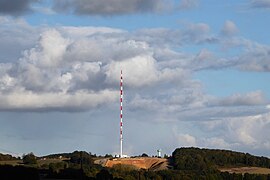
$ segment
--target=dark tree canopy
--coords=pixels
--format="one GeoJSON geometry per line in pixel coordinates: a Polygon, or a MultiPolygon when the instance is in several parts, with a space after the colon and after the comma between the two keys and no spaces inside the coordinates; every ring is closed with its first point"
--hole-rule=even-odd
{"type": "Polygon", "coordinates": [[[84,151],[73,151],[75,152],[71,153],[70,160],[71,163],[79,164],[81,163],[87,165],[93,165],[94,163],[93,159],[92,158],[91,154],[88,153],[84,151]]]}
{"type": "Polygon", "coordinates": [[[144,153],[140,156],[143,157],[147,157],[149,156],[145,153],[144,153]]]}
{"type": "Polygon", "coordinates": [[[37,164],[37,160],[35,155],[31,152],[31,153],[28,154],[23,156],[23,163],[26,164],[37,164]]]}
{"type": "Polygon", "coordinates": [[[175,168],[180,170],[201,169],[205,169],[206,167],[225,166],[251,166],[264,167],[269,168],[270,166],[270,159],[263,157],[254,156],[247,153],[243,153],[226,150],[203,149],[195,148],[177,148],[173,153],[173,159],[175,168]]]}

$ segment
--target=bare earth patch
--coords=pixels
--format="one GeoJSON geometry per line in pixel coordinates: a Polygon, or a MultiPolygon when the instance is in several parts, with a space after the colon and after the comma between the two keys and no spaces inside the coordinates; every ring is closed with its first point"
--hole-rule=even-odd
{"type": "Polygon", "coordinates": [[[131,165],[136,167],[139,169],[150,169],[155,171],[156,170],[160,170],[167,169],[168,165],[168,160],[163,158],[152,158],[148,157],[146,158],[116,158],[111,160],[107,160],[107,161],[105,164],[106,167],[112,167],[117,164],[131,165]]]}

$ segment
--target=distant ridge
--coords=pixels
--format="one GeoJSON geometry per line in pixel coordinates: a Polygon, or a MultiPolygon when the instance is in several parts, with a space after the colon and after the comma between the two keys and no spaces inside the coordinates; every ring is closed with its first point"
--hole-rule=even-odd
{"type": "Polygon", "coordinates": [[[220,167],[241,166],[252,166],[270,168],[270,159],[266,157],[260,156],[262,157],[252,155],[248,153],[245,153],[228,150],[210,149],[203,149],[191,147],[189,148],[180,148],[176,149],[173,153],[173,159],[174,165],[176,169],[202,169],[202,168],[211,166],[212,167],[217,167],[222,166],[220,167]]]}

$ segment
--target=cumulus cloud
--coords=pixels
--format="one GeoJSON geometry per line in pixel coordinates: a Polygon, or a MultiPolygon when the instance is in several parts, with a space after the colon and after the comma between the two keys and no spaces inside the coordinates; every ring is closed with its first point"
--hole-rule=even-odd
{"type": "Polygon", "coordinates": [[[217,42],[217,39],[214,37],[210,35],[210,28],[208,24],[204,23],[199,23],[193,24],[195,23],[192,23],[188,24],[186,29],[182,35],[183,36],[183,40],[185,40],[185,42],[192,42],[197,44],[208,43],[213,43],[217,42]]]}
{"type": "Polygon", "coordinates": [[[0,98],[1,102],[0,107],[1,111],[70,111],[68,112],[77,111],[87,111],[99,105],[103,105],[107,103],[114,102],[118,97],[118,91],[104,91],[96,92],[78,91],[72,94],[60,92],[61,93],[50,93],[52,92],[44,93],[35,93],[30,91],[18,90],[18,91],[6,94],[0,94],[0,98]]]}
{"type": "Polygon", "coordinates": [[[93,62],[85,60],[86,61],[74,60],[66,61],[64,55],[69,51],[68,46],[72,43],[70,39],[63,36],[61,32],[55,29],[46,29],[41,35],[36,46],[28,50],[24,51],[23,55],[17,63],[1,63],[2,75],[0,80],[1,90],[1,99],[3,103],[1,105],[1,110],[6,110],[10,111],[15,110],[22,110],[37,111],[35,110],[70,111],[85,110],[107,102],[111,102],[116,100],[116,95],[115,90],[95,88],[96,87],[101,87],[102,85],[98,84],[98,80],[104,76],[100,75],[100,69],[101,63],[97,61],[93,62]]]}
{"type": "Polygon", "coordinates": [[[50,68],[57,67],[61,64],[61,60],[63,60],[63,56],[69,43],[68,39],[63,38],[59,32],[53,29],[47,31],[42,34],[41,35],[39,43],[37,47],[30,49],[32,50],[26,51],[24,53],[24,57],[22,60],[23,62],[25,58],[25,60],[39,67],[46,68],[50,68]]]}
{"type": "Polygon", "coordinates": [[[171,67],[159,65],[159,61],[156,59],[155,50],[159,47],[153,47],[149,42],[134,38],[134,35],[121,30],[106,28],[83,28],[63,27],[58,29],[52,28],[47,28],[33,32],[37,33],[42,32],[39,38],[35,42],[34,47],[23,51],[22,55],[16,63],[1,63],[2,75],[0,81],[2,98],[1,102],[5,102],[1,107],[2,110],[22,110],[26,109],[35,111],[40,109],[45,110],[65,110],[70,111],[72,106],[76,110],[84,110],[83,105],[86,107],[95,107],[101,102],[92,100],[96,96],[107,97],[103,91],[114,92],[118,86],[120,69],[123,69],[125,76],[125,83],[126,87],[139,88],[156,86],[165,82],[168,83],[173,82],[180,85],[189,72],[179,67],[171,67]],[[79,101],[78,95],[90,100],[79,103],[70,103],[72,100],[79,101]],[[15,104],[16,99],[11,97],[20,98],[22,103],[15,104]],[[57,103],[57,96],[59,96],[59,103],[57,103]]]}
{"type": "Polygon", "coordinates": [[[264,151],[269,151],[269,146],[266,145],[269,144],[270,140],[265,134],[268,130],[270,126],[269,115],[269,111],[268,113],[261,115],[238,117],[224,119],[222,120],[210,121],[202,123],[202,127],[206,127],[205,132],[206,133],[210,134],[214,133],[219,140],[221,144],[230,148],[231,149],[239,150],[243,151],[243,148],[248,149],[251,151],[255,151],[258,149],[264,149],[264,151]],[[211,129],[208,128],[210,125],[211,129]]]}
{"type": "Polygon", "coordinates": [[[27,12],[31,11],[31,4],[35,2],[38,2],[38,0],[5,0],[0,0],[0,14],[9,15],[16,15],[14,16],[20,15],[27,12]]]}
{"type": "Polygon", "coordinates": [[[266,44],[261,44],[241,37],[229,36],[225,37],[219,38],[221,46],[226,52],[233,51],[237,50],[238,51],[237,55],[230,57],[226,58],[227,62],[230,62],[230,67],[235,67],[240,70],[247,71],[268,72],[269,72],[270,68],[269,63],[270,65],[270,46],[266,44]]]}
{"type": "MultiPolygon", "coordinates": [[[[269,156],[269,148],[270,138],[264,134],[269,131],[270,125],[269,115],[270,117],[269,111],[265,114],[237,117],[230,117],[222,119],[205,121],[195,122],[188,126],[191,130],[187,133],[182,133],[187,131],[184,128],[181,130],[174,127],[172,129],[173,134],[172,138],[178,140],[172,145],[177,146],[196,146],[204,148],[225,149],[229,149],[237,151],[241,151],[258,154],[258,152],[262,153],[265,155],[269,156]]],[[[184,126],[184,124],[181,125],[184,126]]]]}
{"type": "Polygon", "coordinates": [[[260,91],[254,91],[256,92],[252,92],[245,94],[235,94],[231,96],[218,100],[218,105],[225,106],[248,106],[261,105],[265,105],[267,102],[265,95],[260,91]]]}
{"type": "MultiPolygon", "coordinates": [[[[158,72],[155,66],[155,61],[151,55],[147,55],[143,56],[138,56],[127,60],[122,62],[118,62],[118,61],[112,63],[107,67],[108,69],[106,73],[106,74],[109,79],[108,81],[112,79],[109,77],[114,77],[116,78],[119,73],[121,68],[125,70],[125,79],[127,83],[126,82],[127,85],[136,86],[141,86],[150,84],[155,83],[158,79],[158,72]]],[[[118,78],[114,80],[118,82],[118,78]]]]}
{"type": "Polygon", "coordinates": [[[196,139],[196,138],[189,134],[179,134],[176,136],[177,144],[178,142],[177,146],[180,147],[192,147],[197,146],[196,139]]]}
{"type": "MultiPolygon", "coordinates": [[[[192,121],[215,119],[220,119],[231,116],[237,116],[254,115],[266,112],[265,108],[260,107],[268,102],[262,91],[258,91],[245,94],[237,94],[223,98],[213,97],[204,93],[202,83],[193,78],[193,72],[197,71],[233,67],[243,68],[252,62],[256,63],[255,59],[242,61],[241,56],[234,61],[224,58],[220,58],[213,52],[206,48],[202,49],[196,54],[186,53],[180,49],[186,45],[219,43],[211,40],[216,39],[210,32],[210,27],[205,23],[188,24],[182,29],[143,29],[130,32],[124,30],[104,27],[80,27],[34,28],[22,22],[13,23],[13,27],[25,27],[19,29],[26,37],[21,36],[17,39],[28,40],[28,36],[35,37],[29,41],[30,48],[24,45],[18,58],[1,64],[1,70],[0,87],[3,100],[9,103],[6,109],[11,110],[13,105],[15,110],[21,109],[15,106],[11,97],[32,96],[36,98],[22,99],[28,102],[27,109],[35,111],[35,106],[39,109],[60,110],[52,104],[62,105],[64,109],[70,112],[69,99],[76,98],[77,94],[83,94],[88,100],[98,94],[107,97],[103,91],[112,93],[118,90],[119,76],[120,70],[123,69],[125,87],[130,92],[126,99],[129,109],[137,112],[146,113],[144,109],[139,108],[144,104],[144,108],[156,113],[156,120],[163,121],[179,120],[192,121]],[[37,105],[38,100],[47,97],[51,102],[44,104],[37,105]],[[53,97],[61,96],[59,104],[55,102],[53,97]],[[33,107],[29,104],[33,99],[33,107]],[[31,34],[27,34],[28,29],[31,34]]],[[[245,53],[260,53],[267,57],[269,47],[260,45],[248,45],[242,42],[246,49],[245,53]]],[[[95,107],[102,103],[90,100],[83,104],[87,107],[95,107]]],[[[81,105],[74,103],[72,107],[76,110],[85,110],[81,105]]],[[[2,21],[6,23],[7,27],[11,24],[10,19],[2,18],[2,21]]],[[[10,40],[16,32],[10,31],[10,40]]],[[[6,32],[3,28],[1,32],[1,26],[0,33],[6,32]]],[[[4,104],[0,107],[5,111],[4,104]]],[[[24,109],[22,102],[20,108],[24,109]]],[[[0,46],[6,45],[0,42],[0,46]]],[[[112,98],[110,102],[116,99],[112,98]]]]}
{"type": "Polygon", "coordinates": [[[131,0],[127,1],[123,0],[60,0],[53,2],[56,4],[54,5],[56,10],[62,12],[69,12],[80,15],[115,15],[128,14],[154,12],[162,12],[167,11],[172,9],[174,4],[172,0],[147,0],[143,1],[137,0],[131,0]]]}
{"type": "Polygon", "coordinates": [[[249,71],[268,72],[270,71],[270,47],[265,45],[262,45],[257,43],[253,43],[253,44],[246,47],[246,53],[239,57],[239,62],[238,67],[242,70],[249,71]]]}
{"type": "Polygon", "coordinates": [[[143,127],[147,122],[161,124],[164,132],[163,124],[183,125],[184,129],[175,131],[171,134],[166,132],[166,138],[173,136],[174,146],[194,146],[220,148],[227,148],[237,150],[244,148],[252,150],[256,147],[269,152],[270,141],[262,132],[269,132],[269,101],[265,92],[261,90],[245,93],[238,93],[225,97],[219,97],[208,94],[203,83],[195,78],[194,73],[201,71],[219,70],[223,68],[232,68],[248,71],[269,71],[269,46],[256,43],[246,39],[233,36],[216,36],[211,34],[211,29],[206,23],[188,24],[182,29],[169,29],[163,28],[143,29],[132,31],[103,27],[58,27],[54,28],[42,27],[32,27],[20,19],[10,19],[3,16],[0,20],[3,26],[0,27],[0,51],[3,55],[0,64],[0,111],[47,112],[56,111],[67,112],[94,111],[99,120],[109,116],[116,111],[103,113],[104,108],[109,111],[116,106],[118,110],[119,96],[119,76],[122,68],[124,76],[124,94],[125,112],[128,118],[135,120],[128,123],[141,123],[143,127]],[[225,40],[231,41],[232,47],[241,46],[236,56],[230,57],[219,52],[215,52],[211,46],[217,49],[225,40]],[[8,53],[14,46],[17,50],[17,55],[8,57],[8,53]],[[191,46],[200,47],[194,52],[185,51],[191,46]],[[2,47],[7,48],[7,52],[2,51],[2,47]],[[101,107],[103,112],[97,110],[101,107]],[[186,125],[192,123],[192,127],[186,125]],[[20,44],[17,48],[16,44],[20,44]]]}
{"type": "Polygon", "coordinates": [[[189,68],[195,71],[207,70],[211,70],[216,69],[214,70],[220,69],[224,69],[226,68],[235,66],[236,62],[231,60],[231,59],[222,58],[218,57],[215,53],[207,49],[201,49],[192,59],[190,63],[186,66],[190,66],[187,68],[189,68]]]}
{"type": "Polygon", "coordinates": [[[223,28],[222,29],[222,34],[227,36],[231,36],[234,35],[239,31],[237,27],[233,21],[227,20],[224,24],[223,28]]]}

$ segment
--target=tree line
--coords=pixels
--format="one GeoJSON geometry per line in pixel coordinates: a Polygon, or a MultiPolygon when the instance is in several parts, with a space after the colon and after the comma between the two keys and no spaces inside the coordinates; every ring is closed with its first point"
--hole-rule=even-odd
{"type": "Polygon", "coordinates": [[[202,149],[191,147],[193,148],[180,148],[176,149],[173,153],[173,160],[176,168],[179,169],[183,170],[196,169],[204,169],[206,165],[206,167],[213,166],[225,167],[236,166],[252,166],[270,168],[270,159],[266,157],[260,157],[251,155],[247,153],[236,152],[227,150],[202,149]]]}
{"type": "Polygon", "coordinates": [[[24,166],[12,166],[4,165],[0,166],[0,180],[15,178],[16,174],[27,179],[39,179],[42,175],[44,178],[55,179],[104,179],[109,180],[118,179],[136,180],[138,179],[143,180],[147,180],[151,179],[156,180],[198,179],[214,180],[219,179],[245,180],[256,179],[270,180],[270,175],[250,174],[240,174],[224,172],[220,172],[217,168],[221,167],[252,166],[265,167],[269,168],[270,163],[270,159],[263,157],[253,156],[247,153],[242,153],[225,150],[200,149],[191,147],[193,148],[179,148],[174,151],[169,159],[171,169],[157,171],[153,171],[145,169],[137,169],[131,165],[116,165],[111,168],[103,167],[94,163],[95,156],[90,153],[83,151],[75,151],[71,153],[56,154],[49,157],[57,158],[61,156],[69,158],[58,162],[38,166],[35,160],[38,159],[32,152],[23,157],[24,166]],[[26,178],[28,174],[30,178],[26,178]]]}
{"type": "Polygon", "coordinates": [[[6,154],[1,154],[0,152],[0,161],[7,161],[14,160],[18,160],[21,158],[17,157],[13,157],[12,155],[6,154]]]}

